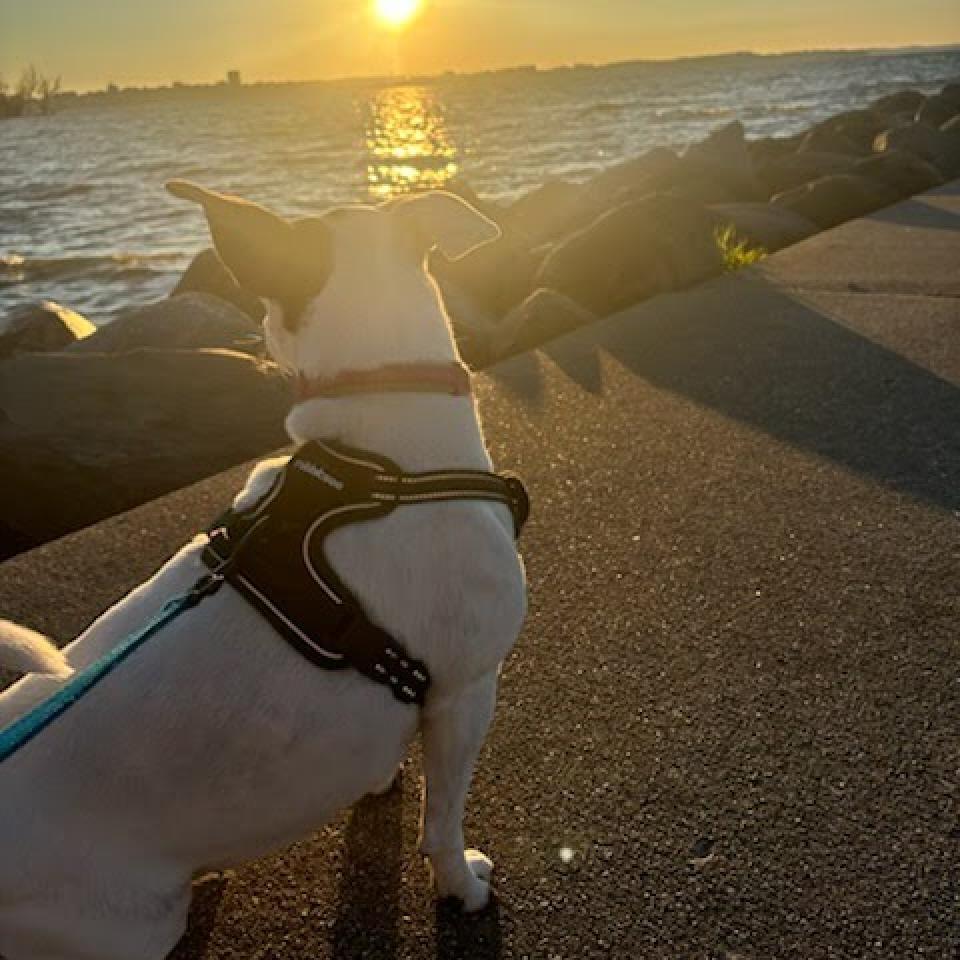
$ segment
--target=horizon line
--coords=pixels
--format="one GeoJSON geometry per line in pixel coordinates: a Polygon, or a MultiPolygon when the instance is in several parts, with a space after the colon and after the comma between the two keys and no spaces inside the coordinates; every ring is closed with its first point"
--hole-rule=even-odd
{"type": "MultiPolygon", "coordinates": [[[[447,70],[429,73],[347,74],[324,78],[290,79],[255,79],[242,81],[242,87],[332,85],[354,82],[361,83],[400,82],[423,82],[453,77],[468,78],[523,71],[545,73],[582,69],[597,69],[646,64],[663,64],[740,57],[771,58],[797,56],[828,55],[938,53],[960,52],[960,39],[943,43],[931,44],[909,44],[901,46],[845,47],[816,47],[786,50],[735,50],[698,54],[687,54],[674,57],[641,57],[598,62],[581,61],[544,65],[537,63],[522,63],[469,71],[447,70]]],[[[154,85],[116,85],[119,92],[144,92],[180,89],[214,88],[227,85],[225,79],[217,81],[188,81],[172,80],[154,85]]],[[[105,94],[112,81],[104,86],[64,90],[61,94],[82,96],[105,94]]],[[[224,77],[234,69],[224,69],[224,77]]]]}

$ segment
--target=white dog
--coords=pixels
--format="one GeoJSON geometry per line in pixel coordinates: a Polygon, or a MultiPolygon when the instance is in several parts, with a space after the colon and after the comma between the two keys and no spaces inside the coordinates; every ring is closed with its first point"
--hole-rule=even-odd
{"type": "MultiPolygon", "coordinates": [[[[432,682],[424,709],[403,704],[355,670],[329,672],[309,664],[239,595],[227,586],[164,628],[46,729],[0,764],[0,957],[12,960],[161,960],[184,932],[193,878],[199,873],[262,856],[308,834],[363,795],[388,788],[415,735],[422,732],[426,783],[420,839],[439,895],[459,898],[468,912],[487,904],[492,864],[482,853],[464,849],[462,818],[472,770],[493,714],[499,667],[515,642],[525,614],[525,585],[509,510],[500,504],[467,500],[400,507],[385,518],[341,528],[326,543],[330,561],[369,615],[429,666],[432,682]]],[[[454,258],[497,236],[497,227],[458,197],[438,192],[377,207],[346,207],[309,220],[288,221],[251,204],[180,182],[171,191],[204,204],[218,253],[239,281],[267,303],[266,336],[271,355],[292,373],[317,378],[396,365],[450,365],[458,360],[447,317],[425,263],[432,247],[454,258]]],[[[370,392],[298,403],[286,422],[292,440],[332,439],[391,458],[406,471],[492,468],[471,396],[370,392]]],[[[0,661],[30,675],[0,695],[0,730],[58,689],[66,672],[82,670],[155,615],[166,601],[187,591],[207,570],[200,560],[207,536],[199,536],[59,653],[44,637],[0,621],[0,661]]],[[[236,502],[248,506],[263,496],[286,460],[258,464],[236,502]]]]}

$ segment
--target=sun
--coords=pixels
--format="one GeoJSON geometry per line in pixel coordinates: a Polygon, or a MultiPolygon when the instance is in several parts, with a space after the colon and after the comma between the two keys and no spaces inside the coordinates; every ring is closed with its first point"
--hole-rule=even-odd
{"type": "Polygon", "coordinates": [[[399,29],[407,25],[418,13],[422,5],[423,0],[375,0],[374,7],[377,18],[388,27],[395,29],[399,29]]]}

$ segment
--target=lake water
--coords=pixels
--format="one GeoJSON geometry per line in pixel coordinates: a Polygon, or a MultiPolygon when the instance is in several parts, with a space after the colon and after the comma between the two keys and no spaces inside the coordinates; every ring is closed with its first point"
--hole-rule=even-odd
{"type": "Polygon", "coordinates": [[[761,57],[740,56],[537,72],[531,70],[413,82],[286,85],[155,93],[140,97],[82,98],[52,116],[0,121],[0,316],[18,304],[53,298],[103,324],[127,307],[166,296],[192,255],[208,243],[200,211],[168,196],[161,186],[168,177],[188,177],[220,190],[238,193],[291,214],[311,213],[343,201],[370,201],[464,177],[482,197],[507,202],[551,176],[578,179],[656,146],[681,146],[738,117],[755,136],[792,134],[822,118],[907,87],[931,92],[960,76],[960,51],[886,54],[816,54],[761,57]]]}

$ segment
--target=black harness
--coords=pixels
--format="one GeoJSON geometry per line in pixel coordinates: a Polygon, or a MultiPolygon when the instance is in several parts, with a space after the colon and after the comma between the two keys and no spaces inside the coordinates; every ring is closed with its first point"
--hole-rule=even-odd
{"type": "Polygon", "coordinates": [[[341,581],[327,559],[324,548],[326,537],[344,525],[383,518],[402,505],[459,500],[485,500],[506,505],[512,513],[517,537],[529,516],[529,501],[522,483],[517,477],[467,469],[408,475],[389,459],[326,442],[310,442],[299,449],[262,500],[246,511],[228,511],[215,522],[202,558],[216,580],[227,582],[264,615],[289,643],[315,665],[327,669],[354,668],[371,679],[390,688],[397,700],[423,705],[430,680],[428,665],[412,658],[399,641],[369,619],[358,600],[341,581]]]}

